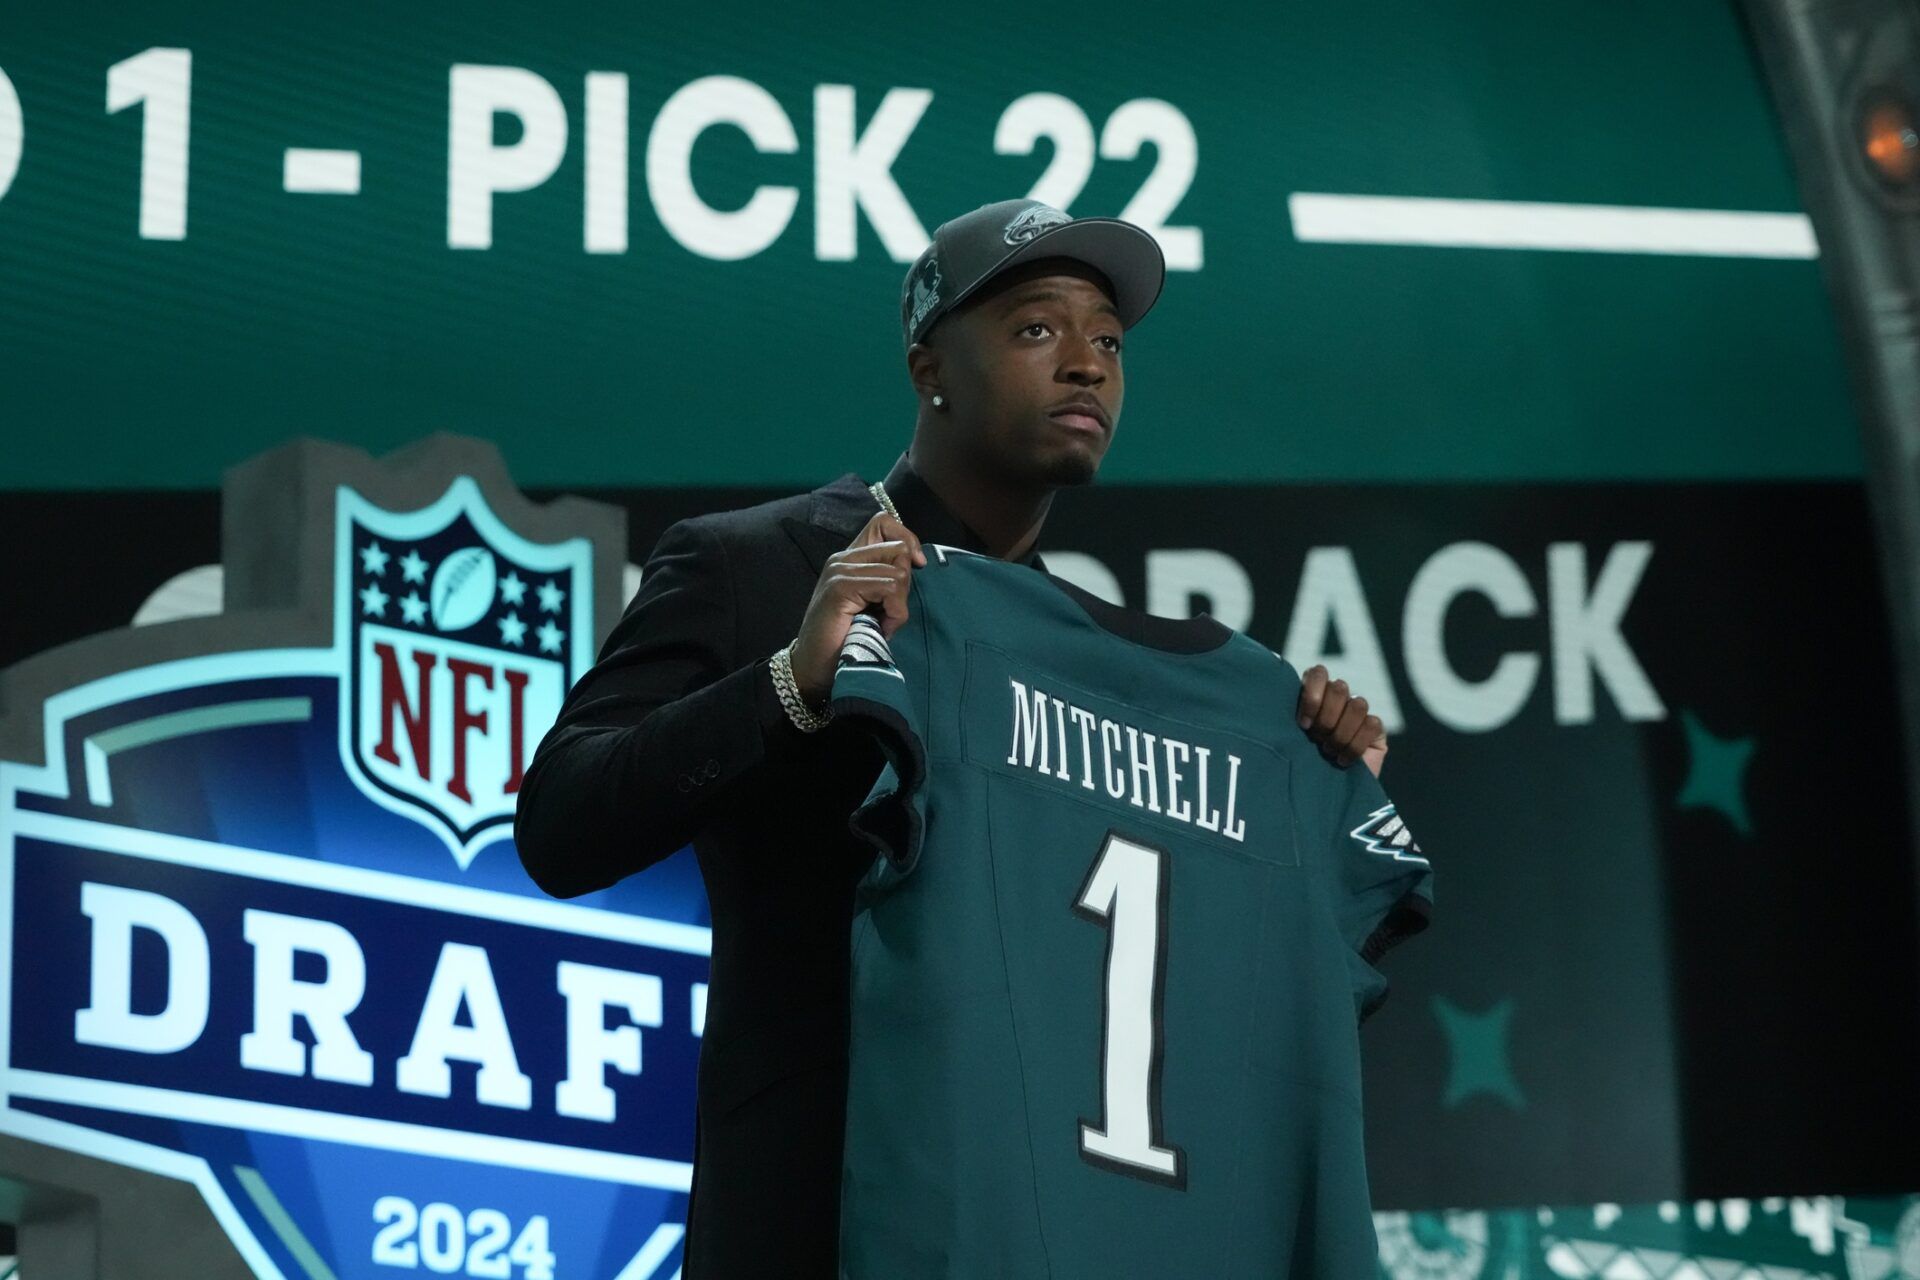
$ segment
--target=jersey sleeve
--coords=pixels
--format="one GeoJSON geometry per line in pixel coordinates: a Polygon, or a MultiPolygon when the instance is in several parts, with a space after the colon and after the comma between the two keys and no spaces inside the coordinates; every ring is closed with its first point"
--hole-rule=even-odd
{"type": "Polygon", "coordinates": [[[924,640],[913,616],[895,632],[890,645],[874,616],[863,614],[854,619],[839,657],[829,703],[835,722],[849,722],[876,738],[887,761],[866,798],[849,817],[849,828],[882,855],[897,874],[909,873],[918,859],[926,821],[924,719],[921,711],[925,697],[924,662],[896,662],[895,651],[910,659],[924,640]]]}
{"type": "Polygon", "coordinates": [[[1428,926],[1433,902],[1432,865],[1377,779],[1363,764],[1348,765],[1340,776],[1344,794],[1341,814],[1331,835],[1337,909],[1341,931],[1358,961],[1356,1001],[1362,1021],[1377,1009],[1386,999],[1387,982],[1374,966],[1389,949],[1428,926]]]}

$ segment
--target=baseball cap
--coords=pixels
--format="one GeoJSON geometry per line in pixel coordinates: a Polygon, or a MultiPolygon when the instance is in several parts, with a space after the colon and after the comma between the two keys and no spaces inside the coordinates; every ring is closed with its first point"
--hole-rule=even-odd
{"type": "Polygon", "coordinates": [[[1097,217],[1074,218],[1058,208],[1030,199],[1013,199],[986,205],[941,224],[904,278],[901,301],[902,329],[907,347],[922,339],[935,322],[1007,268],[1038,258],[1067,257],[1097,268],[1111,282],[1122,328],[1130,328],[1154,305],[1165,281],[1164,255],[1152,235],[1143,228],[1120,219],[1097,217]]]}

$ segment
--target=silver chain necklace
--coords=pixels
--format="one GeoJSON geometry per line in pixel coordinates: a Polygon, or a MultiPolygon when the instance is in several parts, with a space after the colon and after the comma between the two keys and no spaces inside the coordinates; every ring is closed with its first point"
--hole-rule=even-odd
{"type": "Polygon", "coordinates": [[[905,523],[893,502],[887,493],[882,482],[876,481],[868,486],[870,493],[887,513],[895,519],[905,523]]]}

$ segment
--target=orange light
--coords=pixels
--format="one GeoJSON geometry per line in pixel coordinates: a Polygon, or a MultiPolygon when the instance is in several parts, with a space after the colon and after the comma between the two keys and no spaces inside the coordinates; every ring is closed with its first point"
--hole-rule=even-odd
{"type": "Polygon", "coordinates": [[[1863,122],[1863,150],[1878,177],[1890,186],[1902,188],[1910,186],[1920,175],[1920,137],[1912,113],[1903,101],[1883,100],[1867,110],[1863,122]]]}

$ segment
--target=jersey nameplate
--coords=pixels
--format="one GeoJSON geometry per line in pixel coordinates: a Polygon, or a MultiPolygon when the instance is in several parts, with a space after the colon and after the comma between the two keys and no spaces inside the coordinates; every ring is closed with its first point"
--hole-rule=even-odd
{"type": "Polygon", "coordinates": [[[1289,788],[1288,761],[1263,744],[1152,712],[1088,691],[986,644],[968,644],[962,736],[963,757],[975,765],[1183,831],[1211,844],[1266,861],[1296,866],[1299,861],[1287,799],[1289,788]]]}

